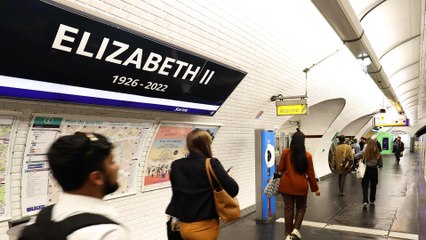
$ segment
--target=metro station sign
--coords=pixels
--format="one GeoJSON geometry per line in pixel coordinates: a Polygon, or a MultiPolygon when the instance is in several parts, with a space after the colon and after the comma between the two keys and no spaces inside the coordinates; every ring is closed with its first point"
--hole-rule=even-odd
{"type": "Polygon", "coordinates": [[[2,36],[0,40],[0,98],[10,98],[73,103],[154,110],[213,116],[248,73],[201,55],[122,26],[61,5],[53,1],[15,0],[0,0],[0,29],[2,36]]]}

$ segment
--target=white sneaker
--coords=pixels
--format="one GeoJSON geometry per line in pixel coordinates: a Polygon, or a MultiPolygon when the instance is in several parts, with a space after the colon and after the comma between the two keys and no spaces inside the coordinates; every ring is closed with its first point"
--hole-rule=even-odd
{"type": "Polygon", "coordinates": [[[285,239],[286,240],[293,240],[293,239],[291,235],[287,235],[285,239]]]}
{"type": "Polygon", "coordinates": [[[367,208],[368,204],[369,203],[364,202],[363,204],[363,208],[367,208]]]}
{"type": "Polygon", "coordinates": [[[302,237],[300,233],[297,229],[294,229],[291,234],[292,238],[293,239],[297,240],[302,239],[302,237]]]}

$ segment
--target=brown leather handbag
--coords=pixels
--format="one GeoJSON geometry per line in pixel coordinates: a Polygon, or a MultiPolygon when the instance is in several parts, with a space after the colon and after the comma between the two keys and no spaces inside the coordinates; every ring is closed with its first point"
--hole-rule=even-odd
{"type": "Polygon", "coordinates": [[[217,213],[221,220],[226,223],[240,218],[240,207],[237,199],[230,196],[225,190],[218,179],[211,166],[210,158],[206,158],[206,167],[207,175],[209,179],[211,186],[213,190],[213,194],[217,213]],[[215,180],[219,185],[215,190],[212,180],[212,175],[215,180]]]}

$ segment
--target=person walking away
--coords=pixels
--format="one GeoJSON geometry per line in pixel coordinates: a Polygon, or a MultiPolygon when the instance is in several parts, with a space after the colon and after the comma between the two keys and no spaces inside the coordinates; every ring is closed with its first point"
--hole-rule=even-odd
{"type": "Polygon", "coordinates": [[[339,135],[339,142],[335,149],[334,156],[333,156],[331,165],[334,172],[334,170],[338,173],[339,179],[339,196],[342,196],[341,197],[345,195],[344,190],[347,172],[342,166],[343,159],[352,160],[353,162],[354,158],[354,155],[351,146],[345,143],[345,136],[341,135],[340,137],[339,135]]]}
{"type": "MultiPolygon", "coordinates": [[[[31,227],[46,226],[44,220],[42,225],[38,225],[38,218],[42,216],[49,217],[46,221],[51,222],[51,221],[65,223],[55,228],[43,229],[47,235],[39,239],[50,239],[46,236],[55,236],[58,237],[58,232],[63,233],[63,228],[73,228],[66,224],[76,225],[74,221],[67,221],[68,219],[76,220],[76,217],[82,217],[76,222],[90,222],[93,217],[100,218],[107,220],[105,223],[84,226],[73,231],[63,237],[69,240],[126,240],[131,239],[128,229],[117,222],[118,212],[113,208],[105,204],[102,200],[104,196],[114,192],[118,189],[119,185],[117,181],[119,166],[114,162],[112,153],[113,145],[105,136],[94,133],[87,133],[77,132],[73,135],[62,136],[55,141],[50,148],[47,155],[49,165],[54,177],[62,188],[63,192],[58,201],[53,207],[47,207],[39,213],[35,223],[26,227],[30,231],[31,227]],[[47,210],[51,211],[50,216],[46,214],[47,210]]],[[[19,239],[25,239],[26,230],[25,228],[19,239]]],[[[35,236],[29,236],[28,239],[36,239],[35,236]]]]}
{"type": "Polygon", "coordinates": [[[308,183],[312,192],[315,192],[316,196],[320,196],[320,192],[315,177],[315,173],[311,153],[307,152],[305,148],[305,135],[297,128],[297,132],[293,134],[290,146],[290,148],[284,149],[278,167],[278,171],[282,173],[279,190],[282,195],[284,203],[285,230],[286,240],[295,239],[301,239],[300,229],[306,211],[307,205],[308,183]],[[294,209],[296,206],[296,214],[294,214],[294,209]]]}
{"type": "Polygon", "coordinates": [[[186,144],[189,154],[187,157],[173,161],[171,165],[170,179],[172,187],[172,198],[166,210],[166,214],[173,216],[180,220],[178,224],[182,238],[186,240],[214,240],[218,239],[219,233],[219,218],[216,211],[212,188],[207,175],[206,168],[206,161],[209,157],[212,168],[226,192],[233,198],[238,194],[239,187],[235,180],[227,173],[218,159],[213,157],[211,147],[212,141],[212,137],[209,132],[199,129],[195,129],[189,133],[186,139],[186,144]]]}
{"type": "MultiPolygon", "coordinates": [[[[353,139],[353,144],[351,146],[353,150],[354,155],[358,154],[361,150],[360,149],[360,144],[359,146],[358,142],[356,138],[353,139]]],[[[357,161],[354,161],[354,162],[353,166],[352,171],[356,171],[356,170],[358,166],[357,161]]]]}
{"type": "Polygon", "coordinates": [[[374,141],[376,144],[378,148],[379,152],[383,151],[382,150],[382,147],[380,141],[379,142],[377,138],[375,138],[374,141]]]}
{"type": "Polygon", "coordinates": [[[363,153],[363,160],[366,165],[366,168],[364,176],[362,180],[363,200],[363,206],[365,209],[368,205],[368,203],[374,206],[376,198],[376,187],[378,183],[378,168],[381,168],[383,165],[383,161],[381,157],[380,151],[377,145],[373,140],[369,140],[363,153]],[[368,191],[370,188],[370,194],[368,197],[368,191]]]}
{"type": "Polygon", "coordinates": [[[383,162],[383,158],[381,154],[382,148],[380,141],[376,138],[373,140],[376,142],[378,149],[380,153],[380,160],[378,161],[383,162]]]}
{"type": "Polygon", "coordinates": [[[358,154],[361,150],[360,149],[360,144],[359,146],[358,142],[356,138],[353,139],[353,144],[350,146],[353,148],[354,152],[354,154],[358,154]]]}
{"type": "Polygon", "coordinates": [[[395,156],[395,160],[399,165],[400,159],[400,158],[404,150],[404,144],[401,140],[401,138],[402,137],[398,136],[395,141],[393,145],[394,152],[395,156]]]}
{"type": "Polygon", "coordinates": [[[360,149],[360,151],[363,151],[366,141],[367,140],[363,137],[362,136],[359,143],[360,149]]]}

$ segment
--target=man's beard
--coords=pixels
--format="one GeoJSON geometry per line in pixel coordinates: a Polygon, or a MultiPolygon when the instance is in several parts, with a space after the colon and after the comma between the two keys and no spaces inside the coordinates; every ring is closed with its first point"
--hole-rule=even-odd
{"type": "Polygon", "coordinates": [[[113,182],[109,179],[108,179],[105,184],[103,190],[104,196],[112,193],[116,191],[119,187],[119,185],[117,181],[113,182]]]}

